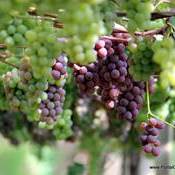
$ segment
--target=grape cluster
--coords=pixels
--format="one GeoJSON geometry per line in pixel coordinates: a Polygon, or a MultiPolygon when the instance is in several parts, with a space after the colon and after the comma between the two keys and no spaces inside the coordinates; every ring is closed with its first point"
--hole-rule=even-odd
{"type": "Polygon", "coordinates": [[[111,33],[112,29],[114,25],[114,23],[116,20],[116,7],[112,1],[107,1],[103,0],[105,1],[99,5],[100,10],[101,14],[100,14],[103,18],[104,24],[106,29],[108,33],[111,33]]]}
{"type": "Polygon", "coordinates": [[[6,45],[8,50],[13,51],[11,52],[16,53],[19,55],[26,55],[31,58],[31,63],[33,74],[36,79],[42,79],[40,78],[48,79],[52,79],[51,74],[51,68],[53,64],[54,60],[54,59],[58,54],[60,51],[60,44],[57,40],[57,34],[58,34],[57,30],[53,30],[53,26],[52,22],[45,21],[41,20],[38,20],[34,18],[32,19],[30,16],[26,15],[24,20],[18,19],[13,19],[10,23],[5,29],[0,32],[0,42],[6,45]]]}
{"type": "Polygon", "coordinates": [[[132,46],[129,47],[131,52],[130,51],[131,63],[129,70],[130,74],[132,75],[134,79],[139,81],[142,80],[148,80],[150,76],[158,72],[159,68],[158,64],[157,64],[153,61],[153,57],[154,53],[152,49],[152,46],[151,39],[142,39],[138,41],[136,45],[136,48],[134,49],[131,48],[132,46]]]}
{"type": "Polygon", "coordinates": [[[36,26],[31,29],[27,31],[25,35],[28,47],[28,48],[25,49],[25,54],[30,57],[33,74],[36,79],[52,79],[51,74],[52,68],[51,68],[54,62],[54,58],[59,54],[60,50],[60,45],[57,40],[57,30],[53,30],[53,26],[51,22],[43,21],[35,21],[36,25],[36,26]]]}
{"type": "Polygon", "coordinates": [[[72,111],[68,109],[65,109],[61,115],[60,118],[56,124],[54,128],[54,131],[53,131],[56,138],[60,140],[66,139],[67,138],[71,136],[72,134],[72,128],[71,130],[72,125],[71,114],[72,116],[72,111]]]}
{"type": "Polygon", "coordinates": [[[128,23],[128,30],[132,32],[133,32],[139,29],[149,29],[151,25],[151,20],[150,22],[151,14],[151,13],[154,9],[154,5],[153,7],[152,1],[148,0],[139,1],[141,0],[130,1],[124,0],[122,4],[123,8],[123,9],[127,11],[127,17],[129,18],[128,23]]]}
{"type": "Polygon", "coordinates": [[[7,98],[8,102],[10,105],[11,109],[16,111],[20,111],[26,114],[29,118],[29,120],[38,120],[40,115],[36,112],[38,108],[40,101],[45,99],[47,94],[46,95],[44,91],[48,88],[48,82],[46,81],[41,80],[39,81],[34,78],[32,73],[31,71],[30,58],[26,57],[25,57],[21,59],[19,69],[14,69],[10,71],[3,75],[3,79],[5,91],[7,98]]]}
{"type": "Polygon", "coordinates": [[[119,118],[128,120],[129,121],[135,121],[136,116],[139,114],[139,111],[143,105],[144,100],[145,88],[145,84],[142,82],[135,82],[133,81],[129,88],[122,94],[120,95],[118,100],[118,104],[116,108],[118,112],[119,118]]]}
{"type": "Polygon", "coordinates": [[[55,121],[57,120],[57,116],[62,113],[62,109],[65,98],[65,90],[61,87],[60,87],[53,85],[49,85],[48,89],[44,92],[47,94],[47,99],[42,101],[40,105],[40,111],[39,111],[41,114],[41,121],[43,121],[47,123],[51,124],[55,121]]]}
{"type": "Polygon", "coordinates": [[[97,65],[94,63],[92,63],[87,66],[81,66],[74,64],[74,74],[76,81],[77,84],[81,92],[85,93],[86,95],[88,94],[92,94],[94,91],[95,86],[98,84],[99,78],[97,71],[97,65]]]}
{"type": "Polygon", "coordinates": [[[25,57],[21,59],[19,69],[14,69],[10,72],[7,72],[4,76],[3,74],[3,79],[5,87],[5,91],[10,105],[13,110],[18,111],[24,112],[29,118],[29,120],[37,120],[44,121],[48,124],[52,123],[56,121],[57,117],[62,111],[63,104],[65,97],[65,91],[63,87],[65,83],[65,79],[67,76],[67,58],[65,55],[61,55],[56,59],[54,64],[52,68],[56,73],[60,73],[60,76],[56,78],[52,73],[53,78],[52,82],[53,84],[49,83],[47,79],[36,79],[33,75],[31,61],[30,57],[25,56],[25,57]]]}
{"type": "Polygon", "coordinates": [[[65,54],[61,54],[55,61],[55,62],[52,67],[52,76],[55,82],[49,84],[48,88],[45,92],[46,96],[46,99],[42,100],[40,104],[39,114],[40,113],[41,115],[40,121],[45,122],[48,124],[51,124],[57,121],[58,116],[62,113],[63,109],[63,106],[65,98],[65,91],[63,88],[64,85],[67,77],[68,76],[67,71],[67,58],[65,54]]]}
{"type": "Polygon", "coordinates": [[[173,38],[164,38],[160,41],[155,41],[153,45],[153,49],[154,53],[153,60],[159,65],[161,70],[160,77],[162,87],[166,88],[169,86],[175,86],[175,81],[174,77],[175,73],[175,59],[174,54],[175,50],[175,46],[173,38]]]}
{"type": "Polygon", "coordinates": [[[98,91],[98,95],[100,95],[102,100],[107,107],[111,109],[116,107],[118,102],[118,98],[121,93],[126,90],[126,86],[124,82],[126,81],[128,74],[128,64],[127,62],[128,58],[126,54],[125,53],[125,45],[121,43],[115,43],[107,39],[102,40],[101,38],[96,44],[95,47],[96,52],[97,50],[97,62],[98,68],[99,80],[98,87],[99,85],[98,91]]]}
{"type": "Polygon", "coordinates": [[[64,37],[69,38],[67,42],[64,45],[64,49],[70,58],[70,60],[74,63],[79,64],[86,65],[96,60],[96,55],[93,49],[93,47],[99,35],[104,33],[104,28],[102,20],[100,20],[100,16],[98,15],[98,11],[95,11],[95,8],[92,7],[92,5],[86,2],[79,1],[74,5],[76,1],[70,0],[71,1],[66,1],[66,6],[64,1],[64,4],[63,9],[65,9],[64,13],[60,13],[59,16],[62,20],[64,23],[64,30],[60,30],[60,35],[64,37]]]}
{"type": "Polygon", "coordinates": [[[12,47],[25,46],[26,44],[26,36],[25,36],[27,32],[30,28],[29,25],[26,24],[24,20],[19,19],[15,19],[13,20],[7,25],[5,29],[0,32],[0,42],[6,44],[7,48],[11,50],[12,49],[14,48],[12,47]]]}
{"type": "Polygon", "coordinates": [[[141,143],[142,143],[144,152],[148,153],[152,153],[152,155],[157,156],[161,155],[160,154],[160,150],[159,145],[160,147],[160,142],[157,138],[157,137],[160,133],[161,128],[162,129],[164,129],[165,126],[164,123],[154,118],[150,118],[147,123],[143,122],[142,124],[141,122],[141,127],[144,131],[143,135],[140,137],[141,143]]]}
{"type": "Polygon", "coordinates": [[[20,79],[19,74],[17,69],[13,69],[12,71],[8,72],[5,74],[4,74],[2,78],[3,78],[4,87],[7,98],[8,102],[9,100],[10,105],[13,110],[18,110],[20,105],[20,100],[19,98],[22,98],[22,94],[21,93],[21,97],[18,98],[18,95],[20,92],[21,91],[17,91],[16,93],[15,89],[18,85],[20,81],[20,79]]]}
{"type": "Polygon", "coordinates": [[[82,66],[74,65],[74,75],[79,86],[80,90],[82,93],[86,92],[86,94],[91,94],[95,92],[96,95],[100,97],[101,102],[109,109],[115,109],[119,118],[129,120],[127,121],[133,122],[138,114],[143,105],[144,100],[145,88],[145,82],[139,81],[135,81],[129,73],[128,71],[129,65],[128,57],[126,53],[126,48],[125,44],[107,39],[101,39],[95,44],[95,49],[97,53],[97,61],[91,64],[87,66],[82,66]],[[93,71],[89,72],[89,67],[90,65],[94,67],[93,71]],[[89,82],[86,74],[92,75],[89,82]],[[97,80],[99,81],[94,81],[94,79],[97,80]]]}

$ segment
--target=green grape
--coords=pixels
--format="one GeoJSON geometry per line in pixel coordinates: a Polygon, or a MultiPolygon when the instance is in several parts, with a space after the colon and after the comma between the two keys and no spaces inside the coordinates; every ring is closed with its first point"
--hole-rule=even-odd
{"type": "Polygon", "coordinates": [[[33,42],[37,39],[37,35],[35,31],[27,31],[25,35],[25,36],[29,42],[33,42]]]}
{"type": "Polygon", "coordinates": [[[15,34],[16,30],[15,26],[11,25],[10,25],[7,30],[7,31],[9,35],[14,34],[15,34]]]}
{"type": "Polygon", "coordinates": [[[25,34],[26,33],[28,29],[25,25],[22,24],[17,27],[17,31],[22,34],[25,34]]]}
{"type": "Polygon", "coordinates": [[[130,52],[131,64],[129,68],[129,71],[131,75],[132,75],[135,80],[148,80],[151,75],[152,75],[159,70],[159,65],[157,64],[153,61],[153,57],[154,53],[151,46],[152,46],[152,44],[150,40],[146,39],[142,39],[137,41],[137,46],[134,50],[130,47],[133,47],[131,46],[128,47],[130,52]]]}
{"type": "Polygon", "coordinates": [[[15,42],[14,44],[14,41],[12,37],[7,37],[4,42],[7,46],[12,47],[10,46],[14,46],[15,42]]]}
{"type": "Polygon", "coordinates": [[[15,43],[17,43],[21,44],[22,39],[23,41],[23,36],[21,34],[17,33],[14,35],[14,39],[15,43]]]}
{"type": "Polygon", "coordinates": [[[3,29],[0,33],[0,40],[3,41],[8,35],[8,33],[4,30],[3,29]]]}

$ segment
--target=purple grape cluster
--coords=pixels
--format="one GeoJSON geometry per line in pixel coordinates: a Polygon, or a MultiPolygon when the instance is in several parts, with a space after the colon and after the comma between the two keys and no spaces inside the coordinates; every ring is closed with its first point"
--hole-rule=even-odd
{"type": "Polygon", "coordinates": [[[56,80],[58,80],[67,78],[68,74],[67,73],[67,59],[66,55],[63,54],[61,55],[56,59],[54,64],[52,68],[52,77],[56,80]]]}
{"type": "Polygon", "coordinates": [[[118,105],[116,107],[118,114],[119,118],[124,119],[125,119],[131,122],[135,121],[136,117],[139,113],[139,110],[142,108],[144,100],[145,88],[145,84],[142,82],[138,82],[130,81],[130,83],[129,88],[120,95],[118,101],[118,105]]]}
{"type": "MultiPolygon", "coordinates": [[[[91,94],[95,92],[108,109],[115,109],[117,112],[117,116],[121,119],[125,119],[131,122],[134,122],[139,112],[143,105],[145,92],[146,90],[145,82],[139,81],[135,81],[129,73],[129,60],[127,54],[125,53],[126,47],[126,43],[121,43],[115,40],[105,39],[100,39],[95,45],[95,50],[97,53],[97,61],[87,66],[74,65],[74,75],[77,83],[82,94],[91,94]]],[[[150,92],[154,92],[154,79],[155,78],[151,77],[149,83],[149,88],[150,92]]],[[[117,33],[114,34],[122,38],[123,34],[117,33]]],[[[125,40],[128,36],[126,33],[125,40]]]]}
{"type": "Polygon", "coordinates": [[[82,92],[87,95],[90,94],[92,94],[94,91],[95,86],[98,84],[99,80],[99,76],[97,72],[97,67],[96,63],[92,63],[87,66],[81,66],[74,64],[74,74],[76,81],[77,84],[81,92],[82,92]]]}
{"type": "Polygon", "coordinates": [[[52,123],[57,120],[57,116],[62,113],[62,109],[65,98],[65,90],[61,87],[59,87],[55,85],[49,85],[49,87],[46,92],[48,97],[47,99],[42,101],[40,105],[41,117],[41,121],[47,122],[48,123],[52,123]]]}
{"type": "Polygon", "coordinates": [[[152,155],[157,156],[161,155],[160,154],[160,141],[156,138],[159,136],[161,128],[162,129],[164,129],[165,125],[164,123],[154,118],[150,118],[147,123],[143,122],[142,124],[141,122],[141,129],[145,130],[144,131],[143,135],[141,135],[140,139],[143,146],[143,148],[144,152],[148,153],[152,153],[152,155]]]}
{"type": "Polygon", "coordinates": [[[101,39],[95,44],[95,49],[97,53],[97,61],[87,66],[82,66],[74,65],[74,75],[81,92],[91,94],[95,91],[95,87],[97,87],[97,93],[100,97],[102,102],[104,103],[107,108],[112,109],[116,109],[120,118],[126,119],[130,121],[134,120],[140,109],[143,104],[143,98],[145,87],[143,83],[135,82],[129,74],[128,69],[128,58],[125,52],[125,48],[126,46],[122,43],[115,42],[108,39],[101,39]],[[88,69],[90,65],[91,69],[88,69]]]}
{"type": "MultiPolygon", "coordinates": [[[[40,105],[41,121],[51,124],[57,120],[58,116],[62,113],[63,109],[62,110],[65,98],[65,91],[63,88],[65,82],[59,84],[59,86],[55,84],[49,84],[48,89],[44,92],[47,94],[47,98],[46,99],[41,101],[40,105]]],[[[54,80],[62,80],[64,81],[67,77],[68,76],[67,69],[67,60],[68,62],[66,55],[62,54],[55,60],[54,66],[53,64],[52,69],[52,76],[54,80]]]]}

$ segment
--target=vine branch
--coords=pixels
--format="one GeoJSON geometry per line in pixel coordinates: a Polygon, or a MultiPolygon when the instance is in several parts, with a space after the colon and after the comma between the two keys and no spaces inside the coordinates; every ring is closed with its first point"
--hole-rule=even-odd
{"type": "MultiPolygon", "coordinates": [[[[151,20],[161,19],[164,18],[168,18],[174,16],[175,16],[175,9],[174,8],[168,11],[156,12],[152,12],[151,15],[151,20]]],[[[116,15],[119,17],[126,17],[127,15],[127,13],[125,12],[116,12],[116,15]]]]}
{"type": "Polygon", "coordinates": [[[16,65],[8,62],[9,61],[4,60],[10,56],[10,55],[6,53],[2,53],[4,52],[0,53],[0,62],[1,62],[8,65],[16,68],[18,69],[20,68],[16,65]]]}

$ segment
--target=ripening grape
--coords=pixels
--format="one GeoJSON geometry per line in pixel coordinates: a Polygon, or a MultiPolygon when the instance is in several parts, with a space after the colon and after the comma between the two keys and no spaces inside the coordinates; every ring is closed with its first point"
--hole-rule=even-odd
{"type": "Polygon", "coordinates": [[[55,81],[53,84],[49,84],[48,88],[44,91],[45,98],[43,98],[40,104],[39,110],[38,111],[40,115],[40,120],[42,123],[43,124],[45,123],[51,126],[54,122],[55,123],[62,112],[63,110],[63,106],[65,98],[65,91],[63,88],[66,79],[68,75],[67,70],[67,58],[65,54],[61,54],[56,60],[55,58],[55,63],[53,64],[52,69],[51,75],[55,81]]]}
{"type": "Polygon", "coordinates": [[[16,111],[20,111],[26,114],[27,114],[29,120],[38,120],[39,118],[39,114],[37,114],[37,110],[42,99],[44,100],[46,97],[44,92],[48,87],[48,82],[43,80],[37,80],[33,77],[32,68],[30,62],[30,58],[28,57],[23,57],[20,62],[20,66],[18,70],[17,69],[13,69],[12,71],[6,73],[3,77],[4,86],[8,102],[9,103],[12,110],[16,111]]]}
{"type": "Polygon", "coordinates": [[[109,110],[110,109],[116,108],[118,100],[118,98],[121,92],[120,91],[117,87],[113,86],[112,88],[106,88],[102,89],[104,88],[99,88],[97,92],[98,94],[99,96],[100,94],[101,100],[109,110]]]}
{"type": "Polygon", "coordinates": [[[148,153],[152,153],[152,155],[157,156],[161,155],[160,154],[160,150],[159,145],[160,147],[160,142],[157,138],[157,137],[160,133],[160,130],[163,129],[164,129],[165,125],[164,123],[154,118],[150,118],[147,123],[141,123],[141,129],[145,132],[141,135],[140,139],[143,146],[143,148],[144,152],[148,153]]]}
{"type": "Polygon", "coordinates": [[[135,121],[136,118],[139,113],[140,110],[143,106],[145,90],[145,84],[142,82],[134,82],[133,79],[130,83],[129,88],[127,88],[127,90],[120,95],[118,101],[118,105],[116,107],[118,114],[119,118],[124,119],[125,119],[132,122],[135,121]]]}
{"type": "Polygon", "coordinates": [[[51,71],[52,76],[55,81],[55,83],[59,86],[63,86],[65,84],[65,80],[68,76],[67,69],[67,65],[68,59],[65,54],[61,54],[55,61],[55,62],[52,67],[52,73],[51,71]]]}
{"type": "Polygon", "coordinates": [[[39,119],[43,122],[47,122],[45,123],[51,124],[56,121],[58,117],[62,112],[63,105],[65,98],[65,90],[62,88],[57,86],[51,85],[50,84],[48,88],[45,92],[47,95],[46,99],[42,100],[40,104],[40,108],[39,112],[41,116],[41,119],[39,119]]]}

